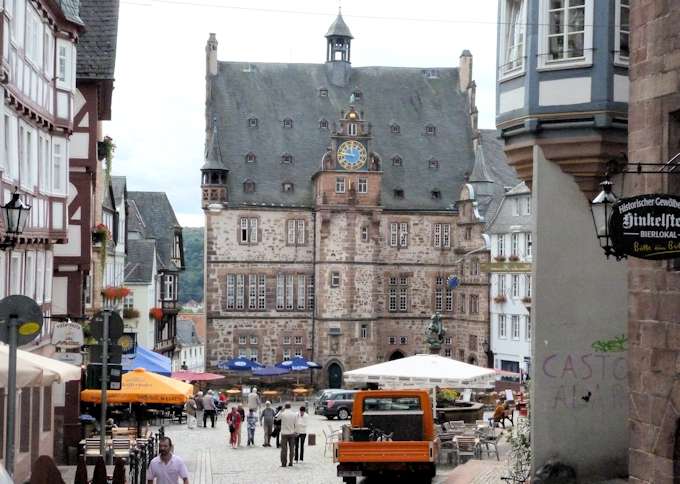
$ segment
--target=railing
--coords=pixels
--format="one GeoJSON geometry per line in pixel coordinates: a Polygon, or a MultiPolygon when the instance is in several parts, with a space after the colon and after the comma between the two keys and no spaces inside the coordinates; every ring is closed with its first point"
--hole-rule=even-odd
{"type": "Polygon", "coordinates": [[[129,466],[129,477],[128,482],[131,484],[147,484],[146,471],[151,461],[158,453],[158,442],[164,435],[164,429],[162,426],[156,435],[151,437],[144,445],[140,445],[130,451],[129,466]]]}
{"type": "Polygon", "coordinates": [[[173,338],[163,339],[165,340],[156,341],[154,345],[154,350],[157,351],[163,351],[173,349],[176,343],[174,336],[173,338]]]}

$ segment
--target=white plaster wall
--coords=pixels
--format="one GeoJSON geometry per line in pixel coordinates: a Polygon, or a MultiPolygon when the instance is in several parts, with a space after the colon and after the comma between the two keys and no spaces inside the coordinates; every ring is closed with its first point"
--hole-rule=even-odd
{"type": "Polygon", "coordinates": [[[81,226],[77,225],[68,225],[68,244],[54,244],[54,255],[58,257],[61,256],[79,256],[81,248],[81,226]]]}
{"type": "Polygon", "coordinates": [[[499,114],[502,113],[521,108],[524,106],[525,97],[524,92],[524,87],[518,88],[506,91],[500,93],[499,98],[499,114]]]}
{"type": "Polygon", "coordinates": [[[575,467],[579,475],[590,479],[627,474],[628,434],[627,353],[597,353],[592,346],[598,340],[610,340],[627,332],[627,279],[626,264],[606,259],[596,240],[588,201],[571,176],[562,172],[557,164],[546,160],[540,147],[534,145],[533,188],[536,223],[534,261],[533,335],[532,442],[535,469],[555,458],[575,467]]]}
{"type": "Polygon", "coordinates": [[[153,349],[154,343],[154,321],[149,316],[149,310],[153,307],[152,302],[149,298],[149,285],[135,284],[127,284],[126,286],[132,290],[134,301],[134,308],[139,311],[139,317],[134,319],[136,323],[137,339],[137,343],[142,346],[149,349],[153,349]]]}
{"type": "Polygon", "coordinates": [[[82,133],[74,132],[71,136],[70,140],[69,149],[71,158],[82,159],[88,158],[89,151],[88,147],[89,139],[89,133],[82,133]]]}
{"type": "Polygon", "coordinates": [[[629,100],[629,80],[628,76],[614,75],[613,89],[614,91],[613,96],[615,102],[623,102],[627,103],[629,100]]]}
{"type": "Polygon", "coordinates": [[[571,78],[555,80],[543,81],[539,83],[539,106],[553,106],[577,104],[590,102],[591,98],[591,77],[581,77],[579,78],[571,78]]]}

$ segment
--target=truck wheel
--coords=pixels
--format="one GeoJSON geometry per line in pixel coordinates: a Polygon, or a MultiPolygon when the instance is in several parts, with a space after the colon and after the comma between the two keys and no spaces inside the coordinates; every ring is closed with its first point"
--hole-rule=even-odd
{"type": "Polygon", "coordinates": [[[349,412],[345,409],[343,408],[338,411],[338,419],[341,420],[345,420],[349,418],[349,412]]]}
{"type": "Polygon", "coordinates": [[[353,476],[348,476],[350,477],[343,477],[343,482],[349,484],[356,484],[357,480],[357,478],[353,476]]]}

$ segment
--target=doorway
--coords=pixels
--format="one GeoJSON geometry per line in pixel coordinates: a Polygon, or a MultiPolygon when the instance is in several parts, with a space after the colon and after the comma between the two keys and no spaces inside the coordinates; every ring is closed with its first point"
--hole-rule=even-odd
{"type": "Polygon", "coordinates": [[[391,361],[403,358],[405,356],[403,352],[399,350],[395,350],[391,355],[390,354],[389,361],[391,361]]]}
{"type": "Polygon", "coordinates": [[[342,376],[343,374],[342,369],[338,363],[331,363],[328,367],[328,388],[342,388],[342,376]]]}

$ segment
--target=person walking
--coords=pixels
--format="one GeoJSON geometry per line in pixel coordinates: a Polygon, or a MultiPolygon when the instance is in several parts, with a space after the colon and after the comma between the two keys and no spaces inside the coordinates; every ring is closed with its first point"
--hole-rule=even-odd
{"type": "Polygon", "coordinates": [[[284,409],[280,414],[281,428],[281,449],[280,456],[282,467],[286,467],[286,461],[288,461],[288,466],[293,466],[294,451],[296,434],[295,433],[295,425],[297,416],[291,409],[291,404],[286,402],[284,409]]]}
{"type": "Polygon", "coordinates": [[[241,417],[235,405],[227,415],[226,420],[230,434],[230,444],[233,450],[237,447],[237,436],[240,432],[241,421],[241,417]]]}
{"type": "Polygon", "coordinates": [[[173,446],[172,441],[167,435],[159,438],[158,446],[159,450],[159,455],[153,458],[150,463],[147,470],[146,475],[147,484],[164,484],[177,484],[181,478],[183,484],[189,484],[189,479],[187,467],[181,458],[173,454],[173,446]]]}
{"type": "Polygon", "coordinates": [[[246,418],[247,426],[247,446],[255,445],[254,439],[255,431],[257,423],[257,416],[254,409],[250,408],[248,412],[249,412],[246,418]]]}
{"type": "Polygon", "coordinates": [[[210,418],[211,422],[211,427],[215,429],[216,409],[213,398],[213,394],[212,390],[208,390],[207,394],[203,398],[203,407],[204,411],[203,418],[204,427],[207,427],[207,419],[210,418]]]}
{"type": "Polygon", "coordinates": [[[256,387],[252,387],[251,391],[248,395],[247,400],[247,406],[249,410],[254,409],[256,413],[256,417],[259,413],[261,402],[256,387]]]}
{"type": "Polygon", "coordinates": [[[297,415],[296,414],[295,429],[296,436],[295,443],[295,462],[298,462],[298,456],[300,461],[304,461],[304,447],[307,434],[307,428],[309,417],[304,406],[301,406],[297,415]]]}
{"type": "Polygon", "coordinates": [[[270,442],[274,428],[274,417],[276,412],[271,406],[271,402],[266,400],[265,407],[260,414],[260,423],[263,427],[264,433],[264,440],[263,447],[271,447],[270,442]]]}
{"type": "Polygon", "coordinates": [[[274,428],[272,436],[276,438],[276,447],[279,448],[280,446],[281,421],[281,414],[283,410],[283,406],[277,406],[274,421],[274,428]]]}
{"type": "MultiPolygon", "coordinates": [[[[245,411],[242,405],[238,405],[238,414],[239,412],[241,418],[241,422],[245,422],[246,420],[246,416],[245,411]]],[[[241,428],[239,428],[239,431],[237,435],[237,444],[240,448],[241,444],[241,428]]]]}
{"type": "Polygon", "coordinates": [[[194,429],[196,426],[196,403],[193,397],[188,397],[185,403],[184,410],[187,416],[187,425],[188,429],[194,429]]]}
{"type": "MultiPolygon", "coordinates": [[[[203,393],[204,392],[200,391],[195,395],[194,400],[196,404],[196,410],[197,426],[200,426],[200,422],[203,421],[204,414],[203,399],[203,393]]],[[[205,428],[205,422],[203,426],[205,428]]]]}

